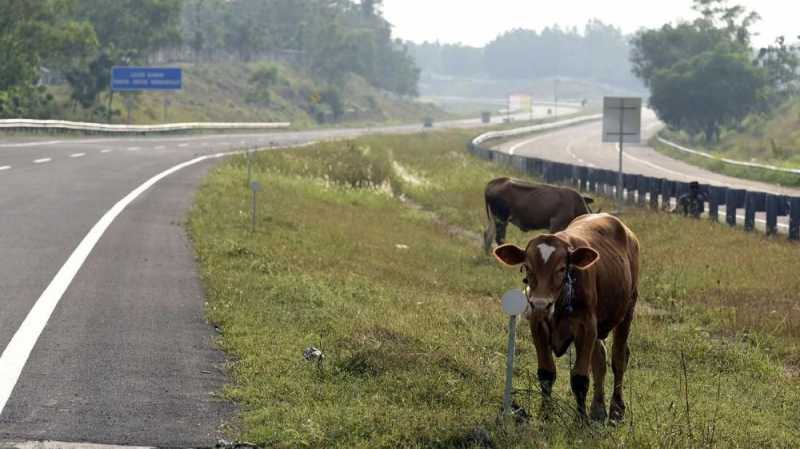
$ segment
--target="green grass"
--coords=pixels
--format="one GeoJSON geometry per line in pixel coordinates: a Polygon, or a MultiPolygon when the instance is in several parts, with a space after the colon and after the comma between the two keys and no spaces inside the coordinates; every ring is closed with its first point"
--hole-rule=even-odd
{"type": "MultiPolygon", "coordinates": [[[[230,357],[231,382],[224,396],[241,404],[241,414],[232,436],[268,447],[406,448],[474,448],[486,434],[498,448],[645,447],[799,447],[800,383],[797,376],[800,312],[793,297],[800,287],[800,279],[794,273],[797,247],[782,240],[760,237],[708,223],[634,210],[623,217],[642,240],[641,304],[631,339],[633,355],[626,385],[629,419],[618,427],[579,427],[574,422],[567,378],[569,357],[561,358],[556,392],[562,406],[554,422],[540,422],[535,382],[535,351],[524,325],[518,330],[517,401],[535,416],[522,425],[497,420],[503,384],[506,320],[500,311],[498,296],[521,281],[516,271],[503,269],[481,253],[480,242],[468,233],[481,231],[485,221],[481,189],[491,177],[514,172],[469,157],[463,149],[472,134],[456,131],[404,136],[369,137],[352,142],[328,143],[304,150],[260,153],[253,173],[266,186],[259,198],[258,232],[251,234],[245,160],[235,157],[214,170],[200,191],[189,222],[208,296],[207,316],[223,330],[220,344],[230,357]],[[303,360],[302,350],[311,345],[321,348],[327,357],[321,366],[303,360]],[[398,196],[413,200],[422,210],[403,204],[398,196]]],[[[512,231],[509,238],[520,243],[531,236],[512,231]]]]}

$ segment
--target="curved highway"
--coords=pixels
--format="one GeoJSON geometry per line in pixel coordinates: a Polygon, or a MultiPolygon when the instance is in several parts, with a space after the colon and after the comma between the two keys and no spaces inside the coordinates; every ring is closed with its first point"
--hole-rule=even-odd
{"type": "MultiPolygon", "coordinates": [[[[618,169],[619,153],[616,144],[601,143],[602,123],[597,121],[508,142],[496,147],[500,151],[523,156],[530,156],[560,162],[614,170],[618,169]]],[[[623,155],[623,168],[625,172],[686,182],[695,181],[707,184],[796,196],[800,196],[800,189],[788,188],[772,184],[746,180],[718,174],[676,159],[669,158],[643,143],[639,145],[625,144],[623,155]]],[[[643,142],[647,141],[658,132],[662,125],[651,110],[644,109],[642,118],[643,142]]],[[[788,228],[786,217],[779,217],[779,227],[785,232],[788,228]]],[[[764,224],[764,213],[760,213],[756,216],[760,224],[764,224]]],[[[744,220],[743,209],[738,214],[740,221],[744,220]]],[[[720,207],[720,216],[724,218],[724,207],[720,207]]]]}

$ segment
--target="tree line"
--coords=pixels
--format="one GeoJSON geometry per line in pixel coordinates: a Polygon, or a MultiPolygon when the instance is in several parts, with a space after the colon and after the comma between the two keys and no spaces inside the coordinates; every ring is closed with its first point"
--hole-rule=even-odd
{"type": "Polygon", "coordinates": [[[490,77],[494,79],[530,79],[560,76],[587,79],[623,86],[636,87],[640,86],[631,72],[631,65],[628,58],[630,51],[629,38],[618,28],[598,20],[591,20],[580,31],[576,28],[547,27],[541,31],[517,29],[504,33],[482,48],[469,47],[458,44],[423,43],[409,47],[422,71],[461,77],[490,77]]]}
{"type": "Polygon", "coordinates": [[[747,115],[754,113],[767,113],[783,102],[796,96],[800,90],[800,47],[790,45],[785,37],[777,37],[774,44],[760,49],[753,46],[751,28],[760,18],[758,14],[738,5],[731,6],[724,0],[695,0],[693,8],[700,15],[695,21],[664,25],[660,28],[640,31],[633,39],[631,58],[634,72],[651,90],[650,104],[662,121],[693,136],[702,135],[708,144],[719,140],[722,127],[737,127],[747,115]]]}
{"type": "Polygon", "coordinates": [[[416,96],[419,72],[402,42],[392,39],[390,25],[381,14],[381,0],[362,0],[358,3],[348,0],[0,0],[0,90],[0,117],[45,117],[54,114],[53,96],[40,83],[43,72],[53,72],[68,84],[73,107],[92,108],[102,117],[106,112],[98,101],[100,94],[109,90],[111,67],[115,65],[137,65],[158,62],[220,62],[243,63],[277,58],[297,66],[318,80],[335,86],[351,74],[360,75],[375,87],[402,95],[416,96]]]}

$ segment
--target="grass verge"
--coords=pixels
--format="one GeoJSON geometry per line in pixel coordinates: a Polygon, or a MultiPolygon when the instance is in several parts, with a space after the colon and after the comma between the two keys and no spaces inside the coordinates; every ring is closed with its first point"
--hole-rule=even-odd
{"type": "MultiPolygon", "coordinates": [[[[224,394],[242,405],[241,424],[235,436],[269,447],[521,447],[799,447],[800,383],[797,376],[800,311],[794,300],[800,281],[793,273],[797,247],[784,241],[755,236],[709,223],[642,211],[630,211],[624,218],[643,242],[642,301],[631,339],[633,355],[627,380],[628,419],[622,426],[578,428],[573,421],[567,375],[570,357],[561,358],[556,391],[561,405],[555,421],[546,424],[536,417],[535,353],[527,329],[520,327],[516,374],[517,402],[535,416],[528,423],[518,424],[497,420],[502,394],[506,321],[499,310],[499,294],[519,284],[519,273],[501,268],[481,253],[480,242],[469,236],[482,230],[485,220],[481,191],[487,180],[510,171],[472,158],[463,151],[471,131],[449,131],[407,136],[368,137],[352,142],[325,143],[309,149],[262,153],[255,159],[254,176],[266,186],[259,199],[258,231],[251,233],[245,159],[235,157],[214,170],[201,189],[188,224],[197,249],[208,299],[208,317],[222,329],[221,346],[230,354],[233,381],[224,394]],[[321,365],[304,361],[302,352],[308,346],[320,347],[327,357],[321,365]],[[416,209],[402,203],[411,199],[416,209]]],[[[509,239],[522,243],[529,238],[513,230],[509,239]]]]}
{"type": "Polygon", "coordinates": [[[681,160],[696,166],[704,168],[713,172],[739,178],[781,185],[781,186],[794,187],[800,186],[800,175],[753,167],[739,166],[727,163],[717,158],[711,159],[679,151],[654,139],[650,144],[659,152],[671,158],[681,160]]]}

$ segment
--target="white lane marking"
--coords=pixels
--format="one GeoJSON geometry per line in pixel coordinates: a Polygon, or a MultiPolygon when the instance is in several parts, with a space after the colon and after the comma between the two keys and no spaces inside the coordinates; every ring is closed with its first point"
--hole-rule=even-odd
{"type": "Polygon", "coordinates": [[[78,158],[82,157],[86,155],[86,153],[74,153],[69,156],[71,158],[78,158]]]}
{"type": "Polygon", "coordinates": [[[177,146],[179,147],[186,147],[190,144],[188,143],[182,143],[177,146]]]}
{"type": "Polygon", "coordinates": [[[127,150],[130,151],[137,151],[141,150],[141,147],[128,147],[127,150]]]}
{"type": "Polygon", "coordinates": [[[62,143],[64,141],[56,140],[57,141],[34,142],[27,143],[7,144],[0,144],[0,147],[5,148],[14,148],[31,147],[38,146],[53,145],[62,143]]]}
{"type": "Polygon", "coordinates": [[[101,153],[109,153],[113,151],[112,149],[105,149],[101,150],[101,153]]]}
{"type": "Polygon", "coordinates": [[[17,449],[155,449],[150,447],[136,446],[124,446],[103,444],[85,443],[75,443],[55,441],[11,441],[13,442],[3,443],[3,448],[7,447],[17,449]]]}
{"type": "Polygon", "coordinates": [[[155,150],[161,150],[165,149],[165,146],[161,145],[154,147],[155,150]]]}
{"type": "Polygon", "coordinates": [[[547,137],[552,137],[552,134],[548,134],[542,135],[529,139],[520,142],[510,147],[508,151],[509,155],[514,155],[516,151],[520,148],[529,144],[547,137]]]}
{"type": "Polygon", "coordinates": [[[3,171],[8,170],[12,168],[12,166],[6,165],[4,166],[0,166],[0,171],[3,171]]]}
{"type": "Polygon", "coordinates": [[[579,157],[573,152],[573,148],[571,144],[567,146],[567,151],[570,156],[580,164],[585,165],[589,167],[595,168],[597,166],[589,161],[588,164],[585,160],[579,157]]]}
{"type": "Polygon", "coordinates": [[[39,164],[51,162],[53,160],[50,158],[41,158],[33,161],[34,164],[39,164]]]}
{"type": "Polygon", "coordinates": [[[540,243],[537,247],[544,262],[545,263],[547,263],[550,257],[556,249],[556,248],[550,245],[545,243],[540,243]]]}
{"type": "Polygon", "coordinates": [[[63,295],[99,240],[118,215],[132,202],[160,180],[182,169],[206,160],[234,153],[220,153],[215,155],[199,157],[177,165],[156,175],[132,191],[113,206],[91,229],[79,244],[40,296],[12,338],[0,357],[0,416],[4,408],[38,339],[63,295]]]}

